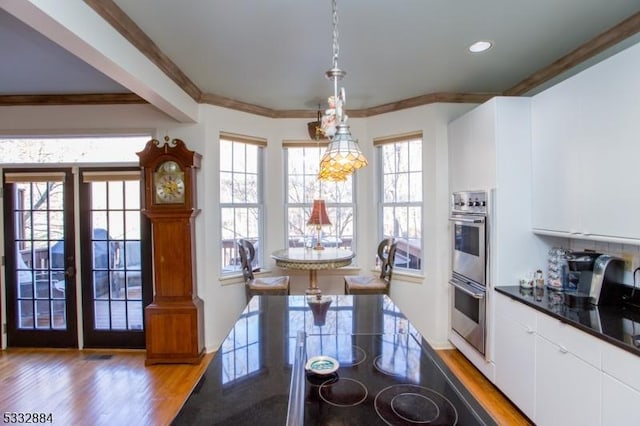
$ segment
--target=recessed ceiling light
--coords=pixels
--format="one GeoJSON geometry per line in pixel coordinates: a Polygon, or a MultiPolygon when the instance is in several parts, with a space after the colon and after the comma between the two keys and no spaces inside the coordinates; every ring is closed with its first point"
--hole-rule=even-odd
{"type": "Polygon", "coordinates": [[[473,53],[479,53],[484,52],[491,48],[493,44],[489,41],[478,41],[469,46],[469,51],[473,53]]]}

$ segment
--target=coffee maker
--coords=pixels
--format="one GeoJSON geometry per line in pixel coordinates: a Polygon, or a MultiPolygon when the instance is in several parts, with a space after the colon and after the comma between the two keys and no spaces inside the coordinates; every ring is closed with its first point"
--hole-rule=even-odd
{"type": "Polygon", "coordinates": [[[613,290],[614,284],[623,283],[624,263],[622,259],[609,255],[592,252],[569,252],[566,257],[568,269],[564,283],[566,304],[573,307],[585,307],[590,304],[597,305],[610,300],[609,293],[613,290]]]}
{"type": "Polygon", "coordinates": [[[613,284],[618,284],[623,282],[624,268],[624,260],[619,258],[607,255],[600,255],[594,263],[593,274],[589,296],[592,304],[597,305],[601,302],[607,302],[613,298],[608,296],[613,293],[613,284]]]}
{"type": "Polygon", "coordinates": [[[563,271],[563,289],[567,292],[573,292],[581,294],[588,294],[590,293],[594,267],[596,259],[602,254],[585,250],[580,252],[568,252],[565,256],[568,271],[563,271]]]}

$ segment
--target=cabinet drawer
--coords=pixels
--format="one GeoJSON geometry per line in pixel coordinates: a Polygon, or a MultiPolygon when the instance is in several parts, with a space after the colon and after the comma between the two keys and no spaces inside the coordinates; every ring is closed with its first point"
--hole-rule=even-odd
{"type": "Polygon", "coordinates": [[[602,355],[602,370],[623,383],[639,391],[640,391],[640,357],[609,344],[603,344],[602,355]]]}
{"type": "Polygon", "coordinates": [[[516,301],[508,297],[494,291],[495,311],[495,315],[498,321],[502,319],[506,319],[514,321],[522,325],[526,330],[535,331],[536,329],[536,311],[524,304],[516,301]]]}
{"type": "Polygon", "coordinates": [[[559,346],[562,351],[566,350],[581,359],[595,367],[600,369],[602,364],[602,348],[603,342],[596,338],[556,319],[547,315],[541,313],[537,313],[537,333],[559,346]]]}

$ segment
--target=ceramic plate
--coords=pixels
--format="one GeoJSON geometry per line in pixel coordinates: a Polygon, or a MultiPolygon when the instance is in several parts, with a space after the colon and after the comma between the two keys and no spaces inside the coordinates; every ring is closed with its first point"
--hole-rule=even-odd
{"type": "Polygon", "coordinates": [[[305,367],[307,370],[319,375],[326,375],[334,373],[339,367],[339,362],[335,359],[329,356],[316,356],[309,359],[308,360],[305,367]]]}

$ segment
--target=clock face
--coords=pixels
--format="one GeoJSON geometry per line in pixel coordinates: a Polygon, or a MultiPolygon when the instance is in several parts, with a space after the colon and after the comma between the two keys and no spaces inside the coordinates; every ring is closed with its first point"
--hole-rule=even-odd
{"type": "Polygon", "coordinates": [[[182,203],[185,199],[185,193],[184,174],[181,170],[178,164],[173,161],[168,161],[160,165],[157,172],[154,174],[156,202],[159,203],[182,203]]]}

